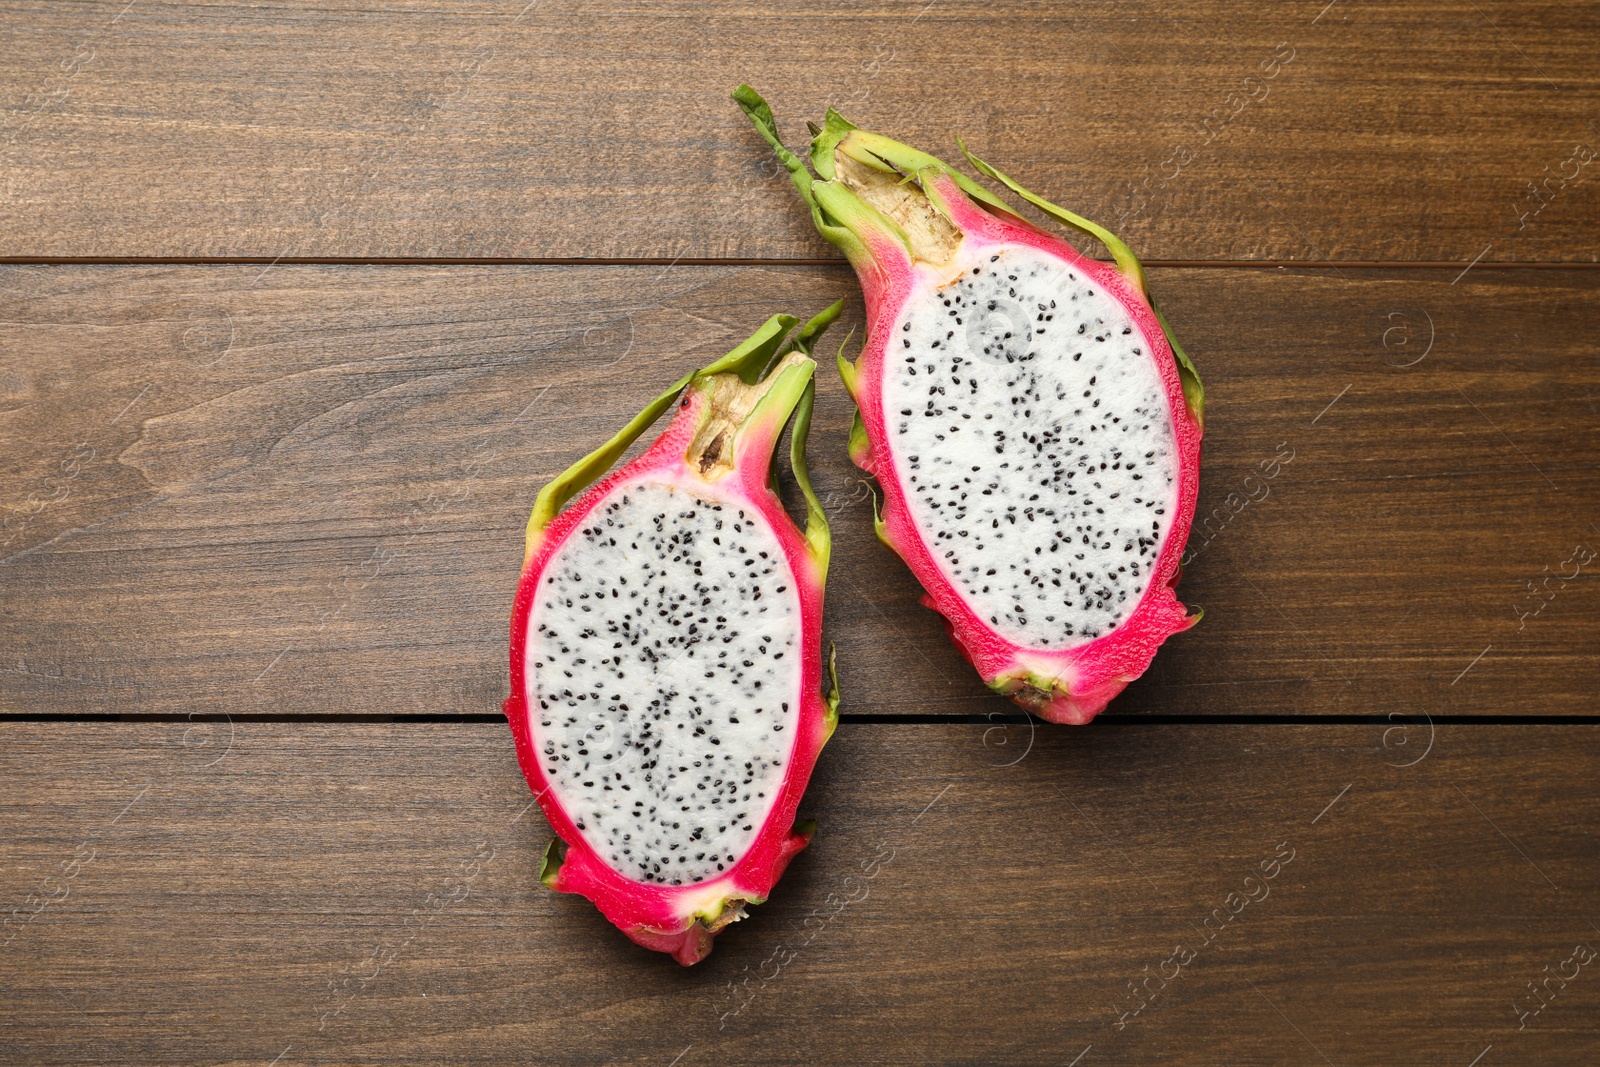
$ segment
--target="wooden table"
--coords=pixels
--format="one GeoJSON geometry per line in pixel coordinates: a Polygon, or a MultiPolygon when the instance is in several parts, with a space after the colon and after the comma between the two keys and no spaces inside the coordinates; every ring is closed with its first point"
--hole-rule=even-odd
{"type": "Polygon", "coordinates": [[[1600,371],[1595,351],[1600,291],[1600,8],[1484,0],[1325,4],[884,2],[594,4],[557,0],[228,4],[16,1],[0,5],[0,716],[0,1062],[19,1064],[1126,1064],[1594,1064],[1600,1055],[1599,906],[1600,371]],[[841,662],[845,713],[805,802],[822,829],[773,896],[693,970],[633,947],[582,900],[545,891],[535,873],[549,834],[518,773],[503,719],[506,618],[534,492],[681,371],[707,363],[775,310],[807,315],[856,288],[726,94],[742,79],[767,92],[792,144],[829,103],[865,125],[953,155],[953,134],[1031,187],[1117,229],[1138,252],[1209,387],[1201,518],[1181,592],[1208,612],[1091,728],[1035,725],[979,685],[869,527],[870,504],[841,447],[849,411],[836,378],[822,379],[812,462],[837,533],[827,624],[841,662]]]}

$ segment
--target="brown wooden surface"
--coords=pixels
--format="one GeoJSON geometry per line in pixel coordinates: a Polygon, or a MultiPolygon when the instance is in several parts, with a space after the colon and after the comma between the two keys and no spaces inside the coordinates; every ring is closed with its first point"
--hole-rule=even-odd
{"type": "Polygon", "coordinates": [[[805,806],[821,829],[766,905],[719,938],[711,958],[690,971],[626,942],[584,899],[547,892],[534,876],[548,833],[518,776],[507,729],[489,724],[177,724],[11,724],[0,752],[0,891],[23,914],[0,934],[0,1055],[12,1063],[419,1063],[728,1064],[903,1063],[1066,1064],[1312,1064],[1466,1064],[1492,1044],[1491,1063],[1590,1063],[1600,1037],[1600,960],[1587,967],[1520,1031],[1513,1003],[1582,944],[1600,947],[1600,871],[1593,829],[1600,818],[1596,727],[1446,725],[1431,738],[1414,730],[1408,747],[1376,726],[1152,726],[1071,731],[845,724],[825,752],[805,806]],[[1197,954],[1140,1015],[1125,985],[1157,970],[1179,945],[1197,954]],[[1238,892],[1257,896],[1228,922],[1207,946],[1195,927],[1238,892]],[[1277,854],[1293,858],[1266,880],[1259,865],[1277,854]]]}
{"type": "MultiPolygon", "coordinates": [[[[0,550],[0,710],[9,713],[493,714],[505,694],[505,621],[521,558],[521,525],[538,487],[621,425],[670,379],[726,350],[774,308],[810,314],[850,284],[843,269],[791,267],[299,267],[32,267],[11,272],[0,300],[5,369],[6,546],[0,550]]],[[[1123,714],[1594,714],[1600,664],[1594,650],[1595,561],[1570,580],[1554,577],[1579,543],[1600,548],[1594,312],[1600,275],[1587,271],[1404,272],[1162,269],[1153,280],[1204,372],[1210,394],[1201,514],[1182,594],[1208,614],[1112,710],[1123,714]]],[[[957,656],[905,567],[872,537],[868,493],[842,450],[850,406],[831,368],[823,374],[811,453],[838,539],[827,613],[851,713],[911,714],[1007,712],[957,656]]]]}
{"type": "Polygon", "coordinates": [[[1145,0],[1066,5],[956,0],[791,5],[698,0],[693,4],[501,0],[329,4],[9,1],[0,6],[0,256],[274,256],[830,258],[727,93],[742,80],[769,92],[792,143],[827,105],[929,150],[954,155],[954,136],[1037,190],[1121,231],[1139,253],[1154,259],[1401,260],[1594,261],[1600,240],[1593,167],[1562,166],[1578,144],[1600,145],[1595,108],[1600,17],[1593,5],[1440,0],[1401,5],[1145,0]],[[1528,185],[1550,177],[1547,207],[1524,226],[1528,185]]]}
{"type": "Polygon", "coordinates": [[[550,1064],[1069,1067],[1167,1064],[1482,1067],[1600,1062],[1600,959],[1533,999],[1581,943],[1600,948],[1599,656],[1600,445],[1596,6],[1448,0],[1409,4],[1033,3],[277,3],[0,3],[0,1064],[550,1064]],[[838,647],[845,715],[804,804],[822,831],[765,904],[692,970],[633,947],[583,900],[546,891],[535,875],[548,832],[518,772],[502,722],[506,620],[532,495],[683,371],[713,360],[773,311],[810,313],[856,288],[725,94],[744,79],[768,93],[791,145],[825,106],[946,156],[956,135],[1025,184],[1118,230],[1140,254],[1209,391],[1201,511],[1181,594],[1208,614],[1088,729],[1032,725],[974,681],[901,564],[871,537],[869,496],[842,452],[850,409],[831,370],[821,375],[811,462],[836,532],[825,628],[838,647]],[[1212,944],[1197,927],[1282,845],[1296,857],[1212,944]],[[1179,945],[1199,954],[1141,1013],[1128,984],[1157,976],[1179,945]]]}

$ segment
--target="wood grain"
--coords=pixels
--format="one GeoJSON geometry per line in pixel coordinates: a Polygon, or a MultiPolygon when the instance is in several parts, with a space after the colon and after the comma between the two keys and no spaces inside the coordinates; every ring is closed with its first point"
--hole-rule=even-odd
{"type": "Polygon", "coordinates": [[[819,3],[371,0],[268,4],[0,0],[0,374],[0,1064],[927,1064],[1037,1065],[1594,1063],[1600,1043],[1600,959],[1569,969],[1600,946],[1600,659],[1594,652],[1600,558],[1600,370],[1593,348],[1600,253],[1597,7],[1497,0],[1262,5],[1121,0],[1091,6],[957,0],[819,3]],[[1202,501],[1180,594],[1207,613],[1091,728],[1027,723],[975,681],[903,566],[871,536],[869,493],[843,452],[850,405],[832,372],[822,374],[810,456],[836,534],[825,634],[838,648],[847,717],[823,756],[803,809],[822,829],[773,894],[692,970],[632,946],[583,899],[550,893],[536,879],[548,828],[531,804],[503,724],[505,626],[533,494],[679,374],[719,356],[775,310],[809,314],[856,287],[726,94],[741,80],[768,92],[790,145],[826,107],[950,158],[955,135],[1021,182],[1120,231],[1139,253],[1208,386],[1202,501]]]}
{"type": "Polygon", "coordinates": [[[1600,739],[1591,726],[1444,726],[1421,761],[1403,769],[1381,726],[1129,726],[997,731],[971,726],[844,725],[824,754],[805,805],[822,830],[770,899],[691,971],[630,945],[583,900],[547,892],[534,875],[548,831],[529,803],[504,727],[486,725],[206,724],[0,724],[0,887],[11,923],[0,956],[0,1058],[13,1063],[481,1063],[650,1064],[979,1063],[990,1064],[1309,1063],[1466,1064],[1492,1043],[1496,1062],[1579,1063],[1600,1038],[1600,985],[1591,963],[1519,1031],[1514,1005],[1581,944],[1599,945],[1596,849],[1600,739]],[[1128,994],[1180,947],[1195,954],[1143,1009],[1128,994]]]}
{"type": "Polygon", "coordinates": [[[0,42],[0,254],[39,257],[414,257],[833,258],[726,94],[744,80],[770,93],[791,143],[829,106],[925,149],[954,155],[954,136],[1038,191],[1111,226],[1151,259],[1515,261],[1595,261],[1600,238],[1592,160],[1600,14],[1590,5],[1432,0],[1400,6],[1308,3],[1263,9],[1211,0],[1130,0],[1046,10],[1022,0],[784,4],[396,0],[379,4],[60,3],[12,0],[0,6],[8,32],[0,42]]]}
{"type": "MultiPolygon", "coordinates": [[[[505,625],[521,558],[521,527],[537,489],[644,405],[666,381],[721,354],[775,309],[809,314],[851,287],[842,267],[500,268],[190,266],[13,268],[0,295],[0,476],[5,514],[0,562],[0,709],[6,714],[494,714],[505,694],[505,625]]],[[[1181,594],[1208,612],[1202,625],[1170,641],[1153,667],[1111,709],[1122,714],[1593,715],[1600,663],[1593,654],[1594,564],[1576,566],[1575,546],[1600,547],[1592,313],[1600,276],[1586,271],[1363,272],[1162,269],[1153,282],[1205,375],[1209,395],[1201,516],[1181,594]]],[[[837,646],[849,714],[976,714],[1012,710],[985,691],[951,647],[906,569],[871,536],[869,494],[842,449],[851,408],[835,376],[822,375],[811,461],[837,534],[826,626],[837,646]]]]}

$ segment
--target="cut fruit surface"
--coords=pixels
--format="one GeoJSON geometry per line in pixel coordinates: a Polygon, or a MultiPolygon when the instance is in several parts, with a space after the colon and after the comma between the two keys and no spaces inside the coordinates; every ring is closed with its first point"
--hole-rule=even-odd
{"type": "Polygon", "coordinates": [[[797,319],[777,315],[727,357],[677,383],[612,440],[545,487],[529,521],[524,571],[512,614],[511,695],[505,705],[522,769],[558,837],[547,854],[542,879],[556,890],[583,894],[632,939],[690,965],[705,956],[713,935],[766,897],[789,861],[809,840],[813,828],[795,819],[814,761],[836,722],[837,691],[823,695],[820,622],[830,543],[826,520],[809,482],[804,456],[814,388],[810,346],[840,311],[837,304],[789,337],[797,319]],[[774,448],[792,416],[790,465],[808,506],[803,530],[789,518],[775,492],[774,448]],[[674,421],[642,455],[567,502],[609,469],[652,422],[676,403],[674,421]]]}
{"type": "Polygon", "coordinates": [[[885,494],[879,536],[903,557],[927,592],[923,601],[945,616],[954,641],[991,687],[1053,721],[1085,723],[1146,668],[1163,640],[1197,621],[1176,599],[1178,564],[1197,498],[1204,397],[1198,376],[1149,297],[1143,267],[1117,237],[1027,191],[970,155],[974,166],[1065,224],[1106,243],[1115,264],[1088,259],[1060,238],[1024,220],[1004,201],[934,157],[854,126],[832,111],[812,141],[809,167],[781,144],[768,105],[743,86],[734,95],[787,167],[822,234],[843,250],[859,274],[869,325],[860,361],[839,367],[859,410],[851,457],[877,478],[885,494]]]}

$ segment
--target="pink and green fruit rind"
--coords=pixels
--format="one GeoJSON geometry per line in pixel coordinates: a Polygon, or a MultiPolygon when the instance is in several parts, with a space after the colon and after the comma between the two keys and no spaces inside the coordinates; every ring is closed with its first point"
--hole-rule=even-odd
{"type": "Polygon", "coordinates": [[[1199,621],[1176,598],[1180,556],[1196,509],[1204,396],[1198,375],[1148,296],[1143,269],[1126,245],[1103,229],[1034,195],[979,160],[973,164],[1055,218],[1108,244],[1116,263],[1088,259],[1065,241],[1023,220],[1006,203],[932,156],[858,129],[832,112],[812,143],[811,158],[821,181],[779,143],[768,107],[754,91],[743,85],[734,97],[784,161],[823,234],[845,251],[860,279],[868,317],[867,335],[859,361],[853,366],[840,359],[841,374],[858,407],[859,427],[850,437],[851,460],[878,479],[884,495],[878,535],[903,558],[925,590],[923,603],[943,615],[953,642],[989,686],[1050,721],[1086,724],[1148,667],[1162,641],[1199,621]],[[891,450],[880,445],[888,439],[883,395],[887,348],[896,318],[919,285],[929,284],[929,267],[915,258],[904,230],[834,180],[833,154],[843,145],[872,156],[920,182],[920,188],[963,235],[963,247],[1018,244],[1041,250],[1097,282],[1123,305],[1149,347],[1171,416],[1177,461],[1176,507],[1155,569],[1136,607],[1114,632],[1080,646],[1057,651],[1025,647],[1004,638],[977,616],[937,566],[910,513],[905,487],[891,450]]]}
{"type": "MultiPolygon", "coordinates": [[[[715,932],[742,915],[743,906],[764,901],[790,861],[809,842],[814,828],[795,817],[816,759],[837,721],[837,692],[824,696],[821,648],[821,613],[829,547],[826,523],[806,475],[803,452],[813,393],[808,365],[804,382],[786,383],[786,400],[759,407],[741,426],[733,470],[710,486],[690,467],[684,457],[707,410],[710,376],[764,365],[797,320],[777,315],[730,357],[674,385],[611,442],[580,462],[543,492],[529,525],[526,557],[512,612],[510,651],[511,692],[504,705],[520,766],[544,814],[563,845],[548,851],[541,877],[552,889],[586,896],[615,925],[640,945],[670,954],[687,966],[706,956],[715,932]],[[541,576],[569,537],[615,490],[643,479],[664,479],[757,512],[777,536],[794,581],[804,642],[797,723],[782,786],[752,844],[735,865],[715,878],[688,886],[644,885],[613,870],[596,852],[556,800],[535,748],[529,703],[528,628],[541,576]],[[797,529],[769,485],[770,457],[792,411],[796,417],[791,454],[808,506],[807,530],[797,529]],[[643,454],[576,495],[582,484],[606,469],[682,393],[672,423],[643,454]],[[744,352],[744,368],[729,363],[744,352]]],[[[839,313],[837,305],[808,324],[804,344],[839,313]]]]}
{"type": "MultiPolygon", "coordinates": [[[[867,343],[856,367],[856,395],[869,444],[857,464],[877,478],[884,492],[883,537],[905,560],[927,592],[927,604],[945,617],[952,640],[989,686],[1050,721],[1086,724],[1149,665],[1162,641],[1195,623],[1175,594],[1182,548],[1197,504],[1201,425],[1186,406],[1177,363],[1153,311],[1127,277],[1110,265],[1085,258],[1064,241],[1027,226],[1006,221],[972,206],[952,184],[945,191],[953,219],[969,239],[1032,245],[1059,256],[1120,297],[1157,358],[1174,425],[1178,460],[1177,506],[1155,574],[1124,626],[1083,648],[1057,652],[1025,648],[999,636],[979,619],[943,576],[911,519],[902,479],[888,450],[871,446],[887,437],[881,382],[892,323],[869,322],[867,343]]],[[[890,264],[885,292],[890,307],[897,306],[911,280],[909,262],[890,264]]]]}

